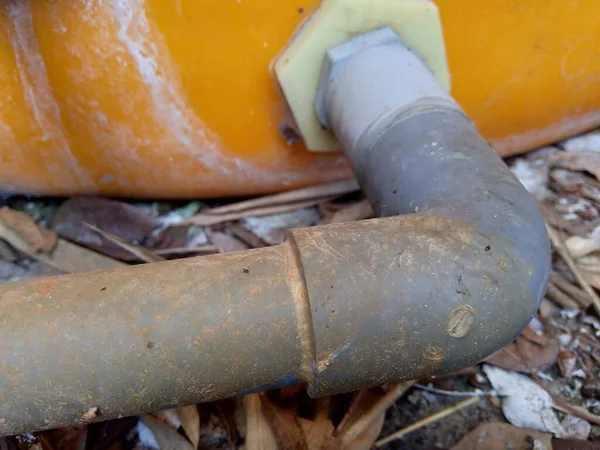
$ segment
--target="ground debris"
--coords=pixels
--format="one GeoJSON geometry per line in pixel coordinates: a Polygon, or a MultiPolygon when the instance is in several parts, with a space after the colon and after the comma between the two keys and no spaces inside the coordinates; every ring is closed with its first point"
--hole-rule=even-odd
{"type": "MultiPolygon", "coordinates": [[[[559,342],[555,335],[555,329],[548,333],[533,331],[529,324],[516,339],[501,351],[496,353],[486,360],[487,363],[497,366],[509,371],[528,372],[533,370],[546,369],[556,362],[559,354],[559,342]]],[[[575,307],[578,305],[573,301],[575,307]]]]}
{"type": "Polygon", "coordinates": [[[537,449],[553,450],[551,434],[529,429],[516,427],[509,424],[498,422],[490,422],[479,426],[461,439],[451,450],[531,450],[534,442],[539,442],[537,449]]]}

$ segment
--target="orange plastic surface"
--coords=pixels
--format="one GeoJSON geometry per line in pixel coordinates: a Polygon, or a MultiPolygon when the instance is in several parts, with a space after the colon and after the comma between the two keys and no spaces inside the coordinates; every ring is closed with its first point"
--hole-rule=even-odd
{"type": "MultiPolygon", "coordinates": [[[[302,21],[319,6],[316,0],[12,0],[0,3],[0,186],[3,190],[64,195],[87,193],[139,197],[205,197],[266,193],[322,181],[337,180],[349,176],[349,169],[341,155],[308,154],[299,141],[292,145],[280,129],[293,123],[269,67],[302,21]]],[[[446,41],[454,96],[502,154],[520,152],[600,124],[600,4],[595,0],[438,0],[446,41]]]]}

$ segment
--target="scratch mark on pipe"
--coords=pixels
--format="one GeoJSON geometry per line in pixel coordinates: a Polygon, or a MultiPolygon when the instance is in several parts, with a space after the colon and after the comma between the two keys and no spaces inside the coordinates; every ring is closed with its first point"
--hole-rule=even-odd
{"type": "Polygon", "coordinates": [[[348,349],[351,345],[351,341],[347,341],[345,344],[339,347],[326,357],[321,360],[317,362],[317,371],[320,372],[324,371],[331,363],[335,361],[335,359],[348,349]]]}

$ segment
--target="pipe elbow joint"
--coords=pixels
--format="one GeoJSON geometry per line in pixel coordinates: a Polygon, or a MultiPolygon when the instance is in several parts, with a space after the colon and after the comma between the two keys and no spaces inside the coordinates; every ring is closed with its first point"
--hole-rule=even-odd
{"type": "Polygon", "coordinates": [[[388,30],[377,30],[374,37],[360,36],[352,51],[348,50],[351,41],[329,52],[335,64],[326,62],[317,108],[341,142],[361,186],[380,219],[295,231],[292,236],[303,265],[314,328],[314,380],[310,383],[316,396],[455,370],[481,361],[511,342],[534,315],[545,292],[550,269],[550,248],[544,223],[537,204],[447,93],[437,85],[427,67],[388,30]]]}

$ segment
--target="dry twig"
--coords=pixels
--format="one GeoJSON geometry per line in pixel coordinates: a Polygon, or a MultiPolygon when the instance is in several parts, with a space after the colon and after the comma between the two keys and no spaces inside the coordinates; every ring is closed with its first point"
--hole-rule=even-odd
{"type": "Polygon", "coordinates": [[[550,281],[559,289],[570,296],[574,300],[584,309],[588,307],[592,304],[592,299],[590,295],[573,284],[561,276],[558,272],[552,271],[550,277],[550,281]]]}
{"type": "Polygon", "coordinates": [[[113,234],[105,231],[87,222],[83,222],[84,225],[104,238],[114,243],[123,249],[127,251],[141,260],[148,263],[164,261],[166,259],[139,245],[132,244],[113,234]]]}
{"type": "Polygon", "coordinates": [[[600,298],[590,284],[583,277],[576,264],[571,257],[567,249],[556,231],[551,227],[547,225],[548,234],[553,245],[570,269],[580,285],[590,296],[592,299],[592,304],[597,314],[600,315],[600,298]]]}
{"type": "Polygon", "coordinates": [[[213,225],[224,222],[236,220],[252,216],[261,216],[277,214],[314,206],[359,189],[357,182],[352,180],[309,187],[274,195],[267,196],[204,210],[189,219],[184,225],[213,225]]]}

